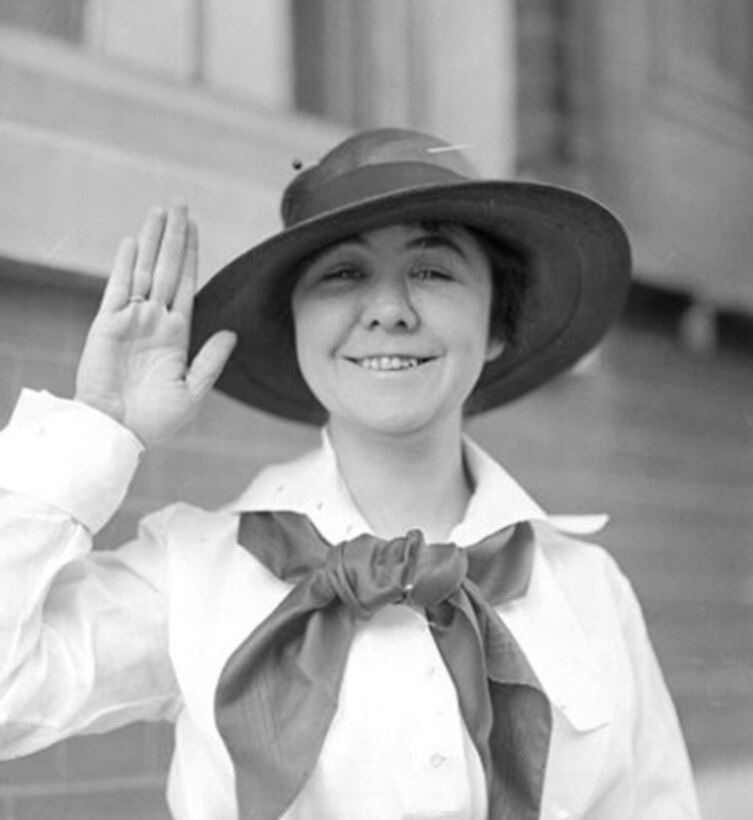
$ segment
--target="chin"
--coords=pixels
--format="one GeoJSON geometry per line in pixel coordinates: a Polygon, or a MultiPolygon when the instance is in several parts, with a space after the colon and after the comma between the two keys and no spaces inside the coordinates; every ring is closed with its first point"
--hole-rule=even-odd
{"type": "MultiPolygon", "coordinates": [[[[407,407],[403,404],[399,406],[390,406],[389,403],[383,405],[378,402],[372,402],[368,406],[352,407],[345,413],[335,413],[331,417],[336,424],[338,417],[351,427],[359,427],[365,431],[386,435],[405,436],[426,431],[443,423],[449,415],[447,411],[437,407],[407,407]]],[[[462,413],[459,408],[457,414],[462,413]]]]}

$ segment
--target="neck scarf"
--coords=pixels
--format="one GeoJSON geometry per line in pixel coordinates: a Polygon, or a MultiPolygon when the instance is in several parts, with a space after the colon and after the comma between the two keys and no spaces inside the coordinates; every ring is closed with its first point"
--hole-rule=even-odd
{"type": "Polygon", "coordinates": [[[413,530],[403,537],[384,541],[368,534],[333,546],[323,539],[306,516],[287,512],[242,514],[238,542],[279,578],[295,586],[281,603],[233,653],[221,674],[215,700],[216,722],[235,766],[238,803],[241,820],[277,820],[292,803],[314,770],[337,706],[345,665],[358,623],[385,605],[406,603],[425,611],[435,642],[454,682],[461,712],[482,763],[488,787],[489,820],[538,820],[551,730],[551,709],[532,668],[494,608],[526,592],[533,561],[533,530],[528,523],[505,529],[464,550],[452,544],[425,544],[421,531],[413,530]]]}

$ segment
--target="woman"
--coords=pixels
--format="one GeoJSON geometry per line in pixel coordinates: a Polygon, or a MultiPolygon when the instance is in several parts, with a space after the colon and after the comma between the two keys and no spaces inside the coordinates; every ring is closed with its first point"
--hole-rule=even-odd
{"type": "Polygon", "coordinates": [[[570,366],[602,337],[622,303],[629,276],[629,251],[620,224],[599,205],[577,194],[539,185],[478,180],[456,147],[420,133],[386,129],[355,135],[296,177],[283,196],[284,230],[228,265],[193,299],[197,249],[196,229],[182,206],[150,213],[138,242],[123,243],[80,363],[75,402],[26,393],[0,443],[2,565],[0,747],[7,757],[26,754],[74,733],[104,731],[134,720],[172,719],[177,729],[168,800],[175,818],[587,818],[697,818],[690,769],[677,721],[630,586],[604,551],[566,536],[504,470],[463,434],[463,418],[523,395],[570,366]],[[212,513],[180,504],[147,518],[136,541],[111,554],[90,553],[91,534],[107,521],[122,500],[143,448],[162,442],[187,422],[215,381],[228,395],[286,418],[325,425],[319,450],[263,472],[236,503],[212,513]]]}

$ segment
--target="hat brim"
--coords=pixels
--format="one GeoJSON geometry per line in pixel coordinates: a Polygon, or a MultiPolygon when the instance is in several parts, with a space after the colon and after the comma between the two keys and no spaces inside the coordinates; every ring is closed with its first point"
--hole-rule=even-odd
{"type": "Polygon", "coordinates": [[[486,365],[465,409],[471,415],[515,400],[568,369],[599,342],[622,309],[629,285],[631,268],[630,246],[621,223],[601,204],[575,191],[537,183],[493,181],[469,181],[416,188],[373,197],[300,223],[273,236],[233,260],[206,284],[196,296],[192,325],[191,356],[216,330],[229,329],[238,334],[238,343],[216,386],[220,391],[251,406],[291,420],[320,425],[327,416],[300,374],[293,344],[276,308],[282,282],[310,255],[343,238],[391,224],[433,220],[466,224],[519,249],[527,262],[528,283],[517,343],[486,365]]]}

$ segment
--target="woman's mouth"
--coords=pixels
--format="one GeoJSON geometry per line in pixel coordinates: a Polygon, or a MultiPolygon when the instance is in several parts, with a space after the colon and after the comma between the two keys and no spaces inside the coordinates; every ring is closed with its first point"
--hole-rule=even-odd
{"type": "Polygon", "coordinates": [[[353,358],[347,357],[349,361],[364,369],[374,371],[396,371],[413,369],[432,360],[432,357],[420,357],[400,355],[380,355],[357,358],[353,358]]]}

